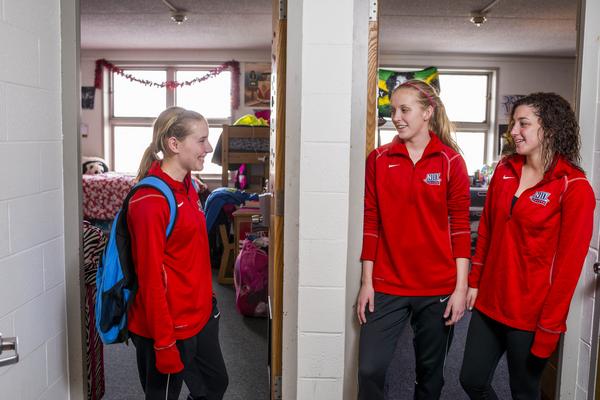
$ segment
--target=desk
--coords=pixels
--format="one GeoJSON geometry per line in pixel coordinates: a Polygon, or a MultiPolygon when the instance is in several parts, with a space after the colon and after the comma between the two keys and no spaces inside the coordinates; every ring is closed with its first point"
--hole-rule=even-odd
{"type": "Polygon", "coordinates": [[[225,225],[219,225],[221,239],[223,243],[224,248],[218,275],[218,282],[221,284],[233,284],[233,279],[235,262],[240,251],[243,241],[248,233],[252,231],[252,217],[255,215],[260,215],[260,209],[256,208],[241,208],[232,213],[233,218],[234,236],[234,242],[230,243],[228,239],[228,235],[225,229],[225,225]]]}
{"type": "Polygon", "coordinates": [[[246,234],[252,232],[252,217],[256,215],[260,215],[260,209],[256,208],[241,208],[232,213],[233,217],[234,231],[234,244],[235,248],[234,253],[236,260],[243,243],[244,239],[246,238],[246,234]]]}

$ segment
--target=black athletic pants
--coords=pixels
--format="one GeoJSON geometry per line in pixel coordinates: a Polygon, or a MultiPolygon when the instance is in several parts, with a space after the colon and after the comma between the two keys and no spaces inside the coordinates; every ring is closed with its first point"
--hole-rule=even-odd
{"type": "Polygon", "coordinates": [[[453,328],[446,326],[443,316],[449,296],[417,297],[406,297],[375,293],[375,308],[373,314],[365,310],[367,321],[361,328],[359,347],[359,400],[384,400],[384,388],[386,372],[390,364],[399,338],[409,318],[414,334],[413,342],[416,361],[415,399],[439,399],[444,382],[443,371],[445,360],[452,338],[453,328]]]}
{"type": "Polygon", "coordinates": [[[540,396],[540,381],[547,359],[541,359],[531,354],[530,350],[534,337],[534,332],[525,331],[512,328],[498,322],[475,310],[472,314],[467,336],[463,362],[460,378],[461,385],[471,399],[499,399],[490,384],[501,356],[506,352],[511,393],[514,400],[538,400],[540,396]]]}
{"type": "Polygon", "coordinates": [[[181,373],[173,374],[162,374],[156,369],[155,362],[154,341],[131,333],[131,337],[136,349],[136,353],[139,377],[144,391],[146,400],[178,400],[184,380],[190,392],[189,400],[221,400],[228,385],[228,376],[222,355],[218,337],[219,325],[219,312],[215,300],[213,300],[213,309],[211,317],[203,329],[193,337],[183,340],[178,340],[176,344],[179,350],[184,369],[181,373]]]}

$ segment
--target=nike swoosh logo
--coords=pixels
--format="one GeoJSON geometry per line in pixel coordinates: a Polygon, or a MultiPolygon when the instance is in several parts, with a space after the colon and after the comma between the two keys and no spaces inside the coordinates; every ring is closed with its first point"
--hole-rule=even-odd
{"type": "Polygon", "coordinates": [[[220,312],[218,313],[217,314],[212,317],[214,318],[218,318],[220,316],[220,312]]]}
{"type": "Polygon", "coordinates": [[[177,205],[178,208],[182,206],[184,202],[182,202],[178,204],[177,205]]]}
{"type": "Polygon", "coordinates": [[[442,303],[448,300],[450,296],[451,295],[446,296],[448,297],[440,298],[440,303],[442,303]]]}
{"type": "Polygon", "coordinates": [[[503,178],[504,180],[509,179],[513,179],[516,177],[510,176],[508,176],[504,175],[503,178]]]}

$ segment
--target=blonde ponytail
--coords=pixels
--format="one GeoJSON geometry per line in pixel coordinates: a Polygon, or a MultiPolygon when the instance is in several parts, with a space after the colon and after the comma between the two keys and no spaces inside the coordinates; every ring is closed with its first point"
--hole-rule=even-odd
{"type": "Polygon", "coordinates": [[[199,113],[179,107],[169,107],[159,114],[153,125],[153,138],[152,142],[145,151],[140,162],[136,179],[138,181],[146,176],[153,162],[159,160],[158,153],[162,153],[163,158],[168,158],[171,154],[166,145],[166,140],[171,137],[174,137],[181,141],[189,134],[188,123],[193,120],[206,122],[205,118],[199,113]]]}
{"type": "Polygon", "coordinates": [[[153,143],[151,143],[144,152],[138,169],[138,173],[136,178],[136,182],[138,182],[146,176],[151,166],[154,161],[158,160],[157,156],[153,149],[153,143]]]}
{"type": "Polygon", "coordinates": [[[433,108],[433,114],[429,121],[429,129],[435,133],[444,144],[456,151],[460,152],[459,148],[452,136],[452,134],[455,130],[454,126],[448,117],[444,105],[439,96],[435,88],[423,81],[419,80],[408,80],[399,85],[394,91],[395,92],[400,89],[413,89],[417,94],[418,101],[424,109],[430,106],[433,108]]]}

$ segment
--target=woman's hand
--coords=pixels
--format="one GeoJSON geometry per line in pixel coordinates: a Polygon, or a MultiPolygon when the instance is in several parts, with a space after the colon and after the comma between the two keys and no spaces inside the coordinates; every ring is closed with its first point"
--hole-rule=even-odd
{"type": "Polygon", "coordinates": [[[469,287],[467,292],[466,303],[467,308],[470,312],[473,308],[478,294],[478,289],[469,287]]]}
{"type": "Polygon", "coordinates": [[[365,314],[366,307],[368,305],[370,313],[374,312],[374,290],[372,284],[363,283],[360,289],[357,301],[357,314],[359,322],[361,325],[367,322],[365,314]]]}
{"type": "Polygon", "coordinates": [[[464,314],[466,305],[466,299],[467,291],[464,289],[456,289],[451,295],[448,301],[444,315],[444,319],[446,319],[445,325],[448,326],[453,325],[461,319],[464,314]]]}

